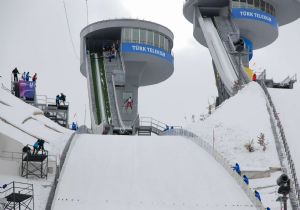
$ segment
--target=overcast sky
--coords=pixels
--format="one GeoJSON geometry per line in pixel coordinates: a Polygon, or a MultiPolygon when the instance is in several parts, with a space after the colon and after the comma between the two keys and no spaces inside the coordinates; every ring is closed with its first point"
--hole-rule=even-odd
{"type": "MultiPolygon", "coordinates": [[[[85,106],[87,111],[86,123],[90,125],[86,78],[80,74],[78,57],[79,53],[80,30],[87,24],[86,5],[86,0],[65,0],[66,7],[70,25],[71,36],[76,50],[73,50],[66,21],[63,0],[0,0],[0,75],[4,78],[6,86],[10,87],[10,75],[13,68],[18,67],[20,71],[38,72],[37,94],[53,98],[59,93],[64,92],[71,104],[70,109],[70,122],[76,120],[80,124],[84,124],[85,106]]],[[[139,89],[139,112],[141,116],[150,116],[169,124],[184,124],[185,115],[190,121],[192,113],[199,119],[200,114],[207,112],[208,101],[212,102],[217,94],[209,51],[196,42],[192,35],[192,25],[184,17],[182,13],[183,1],[167,0],[153,0],[149,1],[141,0],[88,0],[89,23],[111,18],[139,18],[159,23],[171,29],[175,36],[174,44],[175,66],[174,74],[167,80],[159,84],[145,87],[139,89]]],[[[273,44],[261,50],[255,51],[251,65],[256,72],[266,68],[269,77],[280,80],[289,75],[300,73],[299,60],[300,45],[298,40],[300,36],[300,21],[298,20],[288,25],[281,27],[279,37],[273,44]]],[[[295,88],[300,88],[297,83],[295,88]]]]}

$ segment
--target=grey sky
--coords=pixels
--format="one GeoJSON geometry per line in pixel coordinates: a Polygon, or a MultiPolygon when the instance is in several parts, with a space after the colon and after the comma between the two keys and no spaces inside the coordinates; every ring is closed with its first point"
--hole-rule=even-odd
{"type": "MultiPolygon", "coordinates": [[[[67,95],[67,100],[71,101],[70,122],[76,112],[76,120],[81,124],[83,124],[85,104],[88,111],[87,85],[86,80],[79,71],[79,62],[73,51],[68,32],[63,3],[61,0],[47,0],[43,1],[37,0],[0,0],[0,24],[1,28],[0,39],[0,73],[6,81],[5,85],[10,87],[10,74],[12,69],[17,66],[20,71],[38,72],[38,84],[37,88],[38,94],[54,98],[56,94],[63,92],[67,95]]],[[[140,88],[139,93],[139,115],[153,117],[170,124],[182,124],[185,115],[190,119],[192,114],[199,115],[207,111],[208,100],[212,102],[217,93],[211,64],[211,60],[208,50],[196,42],[192,36],[192,26],[182,15],[182,1],[166,0],[162,1],[158,0],[147,1],[141,0],[113,0],[109,1],[103,0],[88,0],[89,6],[89,23],[105,19],[128,17],[150,20],[164,25],[172,30],[175,36],[174,44],[175,68],[174,74],[165,82],[152,86],[140,88]]],[[[276,42],[262,50],[254,52],[253,66],[254,70],[259,71],[265,67],[268,71],[268,75],[277,79],[283,79],[285,76],[300,72],[298,64],[300,45],[296,40],[300,37],[300,20],[281,28],[279,38],[276,42]]],[[[85,0],[65,0],[70,22],[72,36],[76,49],[76,54],[79,55],[79,32],[86,24],[86,15],[85,0]]],[[[89,122],[89,115],[86,120],[89,122]]]]}

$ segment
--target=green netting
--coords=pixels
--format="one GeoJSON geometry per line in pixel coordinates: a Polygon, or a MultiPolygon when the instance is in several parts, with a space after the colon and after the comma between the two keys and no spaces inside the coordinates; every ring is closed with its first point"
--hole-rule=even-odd
{"type": "Polygon", "coordinates": [[[100,74],[101,82],[103,93],[105,107],[105,111],[107,118],[107,122],[109,122],[108,118],[109,119],[111,119],[111,113],[109,101],[109,97],[107,85],[107,81],[106,74],[105,70],[103,57],[102,56],[99,60],[100,64],[100,74]]]}
{"type": "Polygon", "coordinates": [[[94,93],[96,108],[96,120],[95,118],[96,124],[100,124],[101,121],[100,106],[98,102],[99,102],[98,93],[97,81],[96,76],[96,59],[91,56],[90,59],[91,57],[91,65],[92,77],[93,81],[94,93]]]}

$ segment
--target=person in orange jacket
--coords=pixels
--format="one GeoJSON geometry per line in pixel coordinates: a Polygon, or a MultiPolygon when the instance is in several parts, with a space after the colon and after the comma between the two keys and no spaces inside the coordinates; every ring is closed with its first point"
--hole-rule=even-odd
{"type": "Polygon", "coordinates": [[[256,81],[257,79],[255,72],[252,77],[252,81],[256,81]]]}

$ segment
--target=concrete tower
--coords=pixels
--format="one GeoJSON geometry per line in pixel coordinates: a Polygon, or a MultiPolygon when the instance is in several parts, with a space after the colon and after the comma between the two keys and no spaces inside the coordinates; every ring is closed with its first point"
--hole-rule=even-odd
{"type": "Polygon", "coordinates": [[[184,5],[183,9],[183,13],[186,19],[193,24],[193,33],[196,40],[200,43],[208,48],[212,56],[214,69],[217,85],[219,95],[217,103],[221,103],[226,99],[234,94],[239,85],[246,83],[250,81],[253,73],[249,68],[249,62],[253,55],[253,50],[265,47],[275,41],[278,36],[278,27],[292,22],[300,17],[300,2],[296,0],[204,0],[187,0],[184,5]]]}
{"type": "Polygon", "coordinates": [[[92,126],[93,133],[114,133],[118,134],[123,133],[132,133],[132,128],[139,123],[138,110],[138,87],[156,84],[165,80],[172,75],[174,68],[172,52],[173,42],[173,33],[167,28],[163,26],[152,22],[132,19],[116,19],[97,22],[87,26],[81,32],[81,73],[87,78],[92,126]]]}

